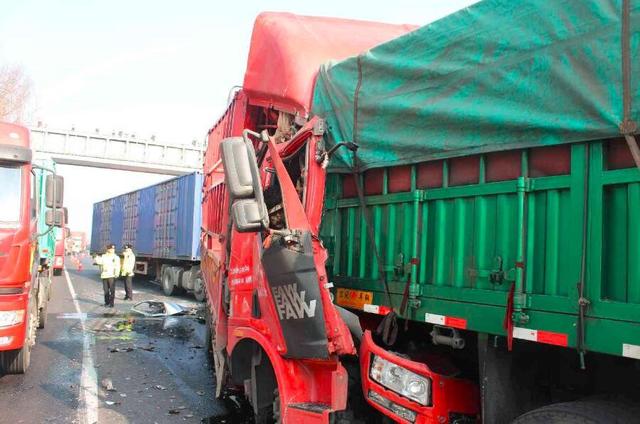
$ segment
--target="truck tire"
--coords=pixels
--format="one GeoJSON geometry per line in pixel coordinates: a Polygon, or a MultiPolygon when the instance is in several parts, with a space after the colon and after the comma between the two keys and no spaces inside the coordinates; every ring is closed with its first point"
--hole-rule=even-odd
{"type": "Polygon", "coordinates": [[[38,329],[44,329],[46,325],[48,315],[47,311],[48,307],[48,301],[45,301],[43,307],[39,309],[38,314],[38,329]]]}
{"type": "Polygon", "coordinates": [[[24,374],[27,370],[29,368],[31,351],[32,347],[35,342],[35,336],[36,318],[35,314],[37,309],[37,304],[36,306],[33,300],[27,318],[27,326],[24,344],[22,348],[14,350],[0,352],[0,371],[5,374],[24,374]]]}
{"type": "Polygon", "coordinates": [[[200,302],[204,301],[206,297],[206,294],[204,284],[202,277],[200,273],[199,272],[194,280],[194,286],[193,293],[196,300],[200,302]]]}
{"type": "Polygon", "coordinates": [[[162,278],[161,282],[163,291],[166,296],[172,296],[176,292],[176,288],[173,281],[173,274],[170,267],[165,267],[162,274],[162,278]]]}
{"type": "Polygon", "coordinates": [[[512,424],[618,424],[638,422],[638,407],[634,405],[616,401],[595,399],[593,400],[583,400],[572,402],[559,403],[545,406],[535,410],[526,413],[515,419],[512,424]]]}

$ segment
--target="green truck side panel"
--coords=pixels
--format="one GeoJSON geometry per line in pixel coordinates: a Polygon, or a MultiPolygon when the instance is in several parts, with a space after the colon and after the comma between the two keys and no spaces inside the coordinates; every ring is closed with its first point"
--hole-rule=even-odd
{"type": "MultiPolygon", "coordinates": [[[[342,198],[341,193],[344,175],[330,174],[327,186],[327,198],[321,236],[330,253],[328,268],[335,286],[375,292],[373,304],[399,307],[406,282],[410,280],[410,292],[415,305],[406,314],[411,319],[424,322],[426,313],[465,318],[469,329],[502,336],[508,291],[513,284],[522,294],[522,308],[529,320],[516,326],[567,334],[569,346],[577,346],[579,284],[581,276],[584,217],[587,221],[585,285],[584,296],[591,302],[586,309],[585,346],[588,350],[620,355],[623,343],[640,345],[640,186],[640,171],[635,168],[605,170],[604,141],[571,145],[570,174],[485,183],[484,166],[480,166],[480,182],[472,185],[426,189],[416,189],[416,169],[413,165],[411,192],[388,193],[389,169],[385,169],[383,194],[365,197],[384,271],[390,284],[393,305],[389,305],[378,276],[378,268],[358,198],[342,198]],[[517,268],[519,244],[523,268],[517,268]],[[418,258],[417,265],[411,265],[412,258],[418,258]]],[[[522,153],[523,175],[528,175],[528,153],[525,149],[522,153]]],[[[448,180],[448,167],[444,166],[444,182],[448,180]]]]}

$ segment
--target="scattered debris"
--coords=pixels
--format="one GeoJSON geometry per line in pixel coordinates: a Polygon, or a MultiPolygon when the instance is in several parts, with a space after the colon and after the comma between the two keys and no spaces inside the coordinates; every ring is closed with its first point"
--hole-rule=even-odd
{"type": "Polygon", "coordinates": [[[205,394],[205,392],[203,391],[197,391],[196,394],[198,394],[200,396],[204,396],[205,394]]]}
{"type": "Polygon", "coordinates": [[[127,397],[126,393],[120,393],[119,396],[125,398],[123,397],[127,397]]]}
{"type": "Polygon", "coordinates": [[[161,317],[179,315],[183,315],[189,312],[191,310],[176,303],[171,302],[151,301],[143,301],[134,305],[131,310],[144,316],[151,317],[161,317]]]}
{"type": "Polygon", "coordinates": [[[154,387],[159,390],[163,390],[161,391],[167,390],[167,388],[161,385],[155,385],[154,387]]]}
{"type": "Polygon", "coordinates": [[[109,400],[105,401],[106,404],[110,406],[116,405],[120,405],[121,403],[122,402],[112,401],[107,401],[109,400]]]}
{"type": "Polygon", "coordinates": [[[118,321],[115,325],[115,330],[121,332],[125,331],[130,332],[131,330],[132,332],[133,324],[135,320],[131,318],[127,320],[118,321]]]}
{"type": "Polygon", "coordinates": [[[110,391],[116,391],[116,389],[114,387],[112,380],[108,378],[105,378],[101,380],[101,385],[105,390],[110,391]]]}
{"type": "Polygon", "coordinates": [[[169,415],[176,415],[180,414],[180,411],[176,409],[170,409],[168,412],[169,415]]]}

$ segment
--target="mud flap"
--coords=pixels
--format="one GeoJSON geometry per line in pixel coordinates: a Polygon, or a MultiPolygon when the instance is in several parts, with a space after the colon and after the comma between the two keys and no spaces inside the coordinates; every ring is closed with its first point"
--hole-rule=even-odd
{"type": "Polygon", "coordinates": [[[323,308],[314,260],[310,232],[303,232],[299,236],[283,237],[274,240],[264,252],[262,258],[262,264],[266,274],[274,303],[282,329],[287,349],[286,358],[329,358],[323,308]]]}

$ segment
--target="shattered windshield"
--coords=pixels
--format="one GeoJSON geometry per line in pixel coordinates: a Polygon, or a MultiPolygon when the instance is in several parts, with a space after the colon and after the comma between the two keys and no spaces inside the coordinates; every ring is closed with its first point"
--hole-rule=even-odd
{"type": "Polygon", "coordinates": [[[21,168],[17,167],[10,167],[0,166],[0,226],[12,225],[18,222],[20,217],[21,183],[21,168]]]}

